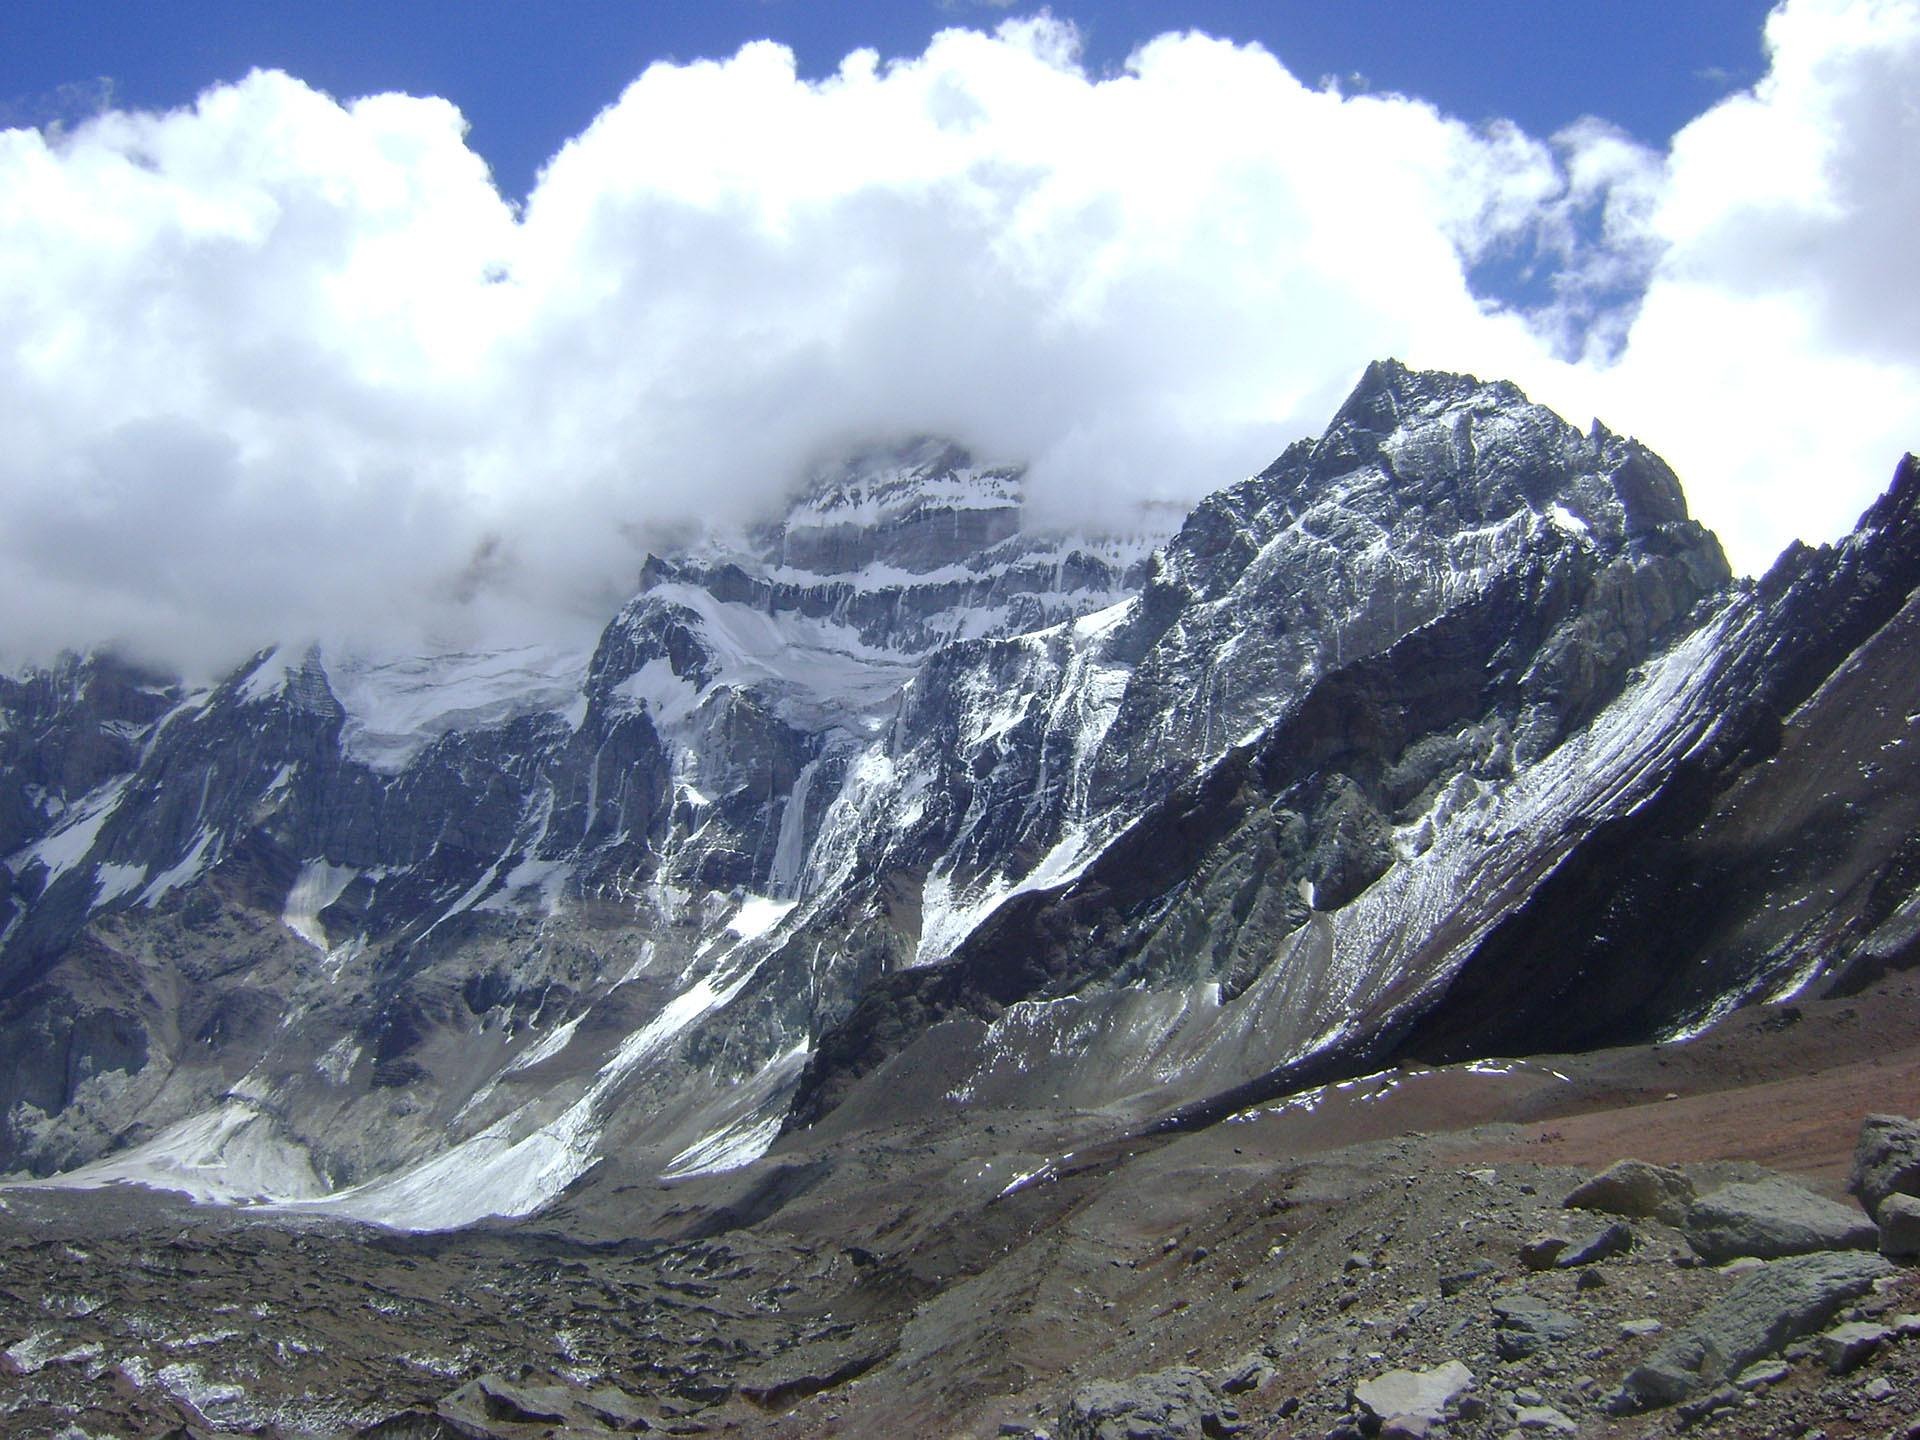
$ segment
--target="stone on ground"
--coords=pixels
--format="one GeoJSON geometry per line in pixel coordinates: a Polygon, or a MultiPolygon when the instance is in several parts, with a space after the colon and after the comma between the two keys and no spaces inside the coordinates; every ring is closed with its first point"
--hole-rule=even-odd
{"type": "Polygon", "coordinates": [[[1565,1208],[1583,1209],[1636,1218],[1654,1218],[1676,1226],[1681,1223],[1695,1195],[1693,1184],[1681,1171],[1633,1159],[1622,1159],[1575,1188],[1563,1201],[1565,1208]]]}
{"type": "Polygon", "coordinates": [[[1243,1428],[1232,1405],[1222,1400],[1206,1372],[1192,1367],[1178,1367],[1118,1381],[1095,1382],[1077,1391],[1062,1409],[1057,1426],[1059,1440],[1124,1440],[1141,1435],[1163,1436],[1168,1440],[1235,1435],[1243,1428]]]}
{"type": "Polygon", "coordinates": [[[1474,1383],[1473,1373],[1460,1361],[1448,1361],[1438,1366],[1420,1371],[1396,1369],[1360,1383],[1354,1388],[1354,1400],[1364,1410],[1377,1417],[1417,1416],[1432,1422],[1442,1421],[1450,1408],[1474,1383]]]}
{"type": "Polygon", "coordinates": [[[1893,1194],[1920,1195],[1920,1122],[1894,1115],[1872,1114],[1864,1118],[1857,1142],[1847,1189],[1859,1199],[1869,1214],[1877,1219],[1882,1203],[1893,1194]]]}
{"type": "Polygon", "coordinates": [[[1920,1255],[1920,1197],[1895,1192],[1883,1199],[1878,1208],[1879,1250],[1883,1255],[1905,1257],[1920,1255]]]}
{"type": "Polygon", "coordinates": [[[1729,1185],[1698,1198],[1689,1210],[1683,1227],[1689,1242],[1699,1255],[1713,1264],[1743,1256],[1768,1259],[1833,1250],[1870,1249],[1876,1246],[1879,1234],[1872,1223],[1855,1208],[1828,1199],[1781,1177],[1729,1185]]]}

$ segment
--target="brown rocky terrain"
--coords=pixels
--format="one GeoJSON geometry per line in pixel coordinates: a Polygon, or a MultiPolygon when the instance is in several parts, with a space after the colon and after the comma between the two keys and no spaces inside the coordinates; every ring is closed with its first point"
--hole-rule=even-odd
{"type": "Polygon", "coordinates": [[[280,1214],[201,1208],[141,1190],[8,1189],[0,1215],[0,1410],[8,1436],[573,1436],[642,1433],[741,1435],[1251,1435],[1907,1436],[1920,1406],[1920,1271],[1858,1249],[1709,1265],[1697,1256],[1698,1221],[1565,1209],[1561,1200],[1590,1175],[1624,1156],[1679,1168],[1702,1198],[1727,1185],[1791,1182],[1798,1203],[1824,1196],[1853,1231],[1815,1243],[1859,1243],[1865,1216],[1844,1185],[1863,1114],[1920,1111],[1920,981],[1896,972],[1854,996],[1748,1009],[1690,1042],[1385,1073],[1279,1101],[1194,1133],[1152,1134],[1114,1114],[977,1109],[875,1130],[794,1135],[744,1172],[662,1186],[606,1164],[535,1221],[423,1237],[280,1214]],[[1627,1406],[1621,1384],[1769,1277],[1774,1289],[1811,1265],[1826,1288],[1810,1302],[1771,1294],[1761,1352],[1671,1404],[1627,1406]],[[1407,1399],[1401,1370],[1452,1396],[1428,1421],[1368,1411],[1407,1399]]]}

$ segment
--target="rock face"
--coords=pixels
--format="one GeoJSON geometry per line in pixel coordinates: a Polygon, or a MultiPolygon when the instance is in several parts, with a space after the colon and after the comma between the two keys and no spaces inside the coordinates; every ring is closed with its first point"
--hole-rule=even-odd
{"type": "Polygon", "coordinates": [[[1759,585],[1736,584],[1659,459],[1599,426],[1577,431],[1506,385],[1375,364],[1324,433],[1201,503],[1176,529],[1059,537],[1025,528],[1018,471],[982,467],[939,440],[858,455],[815,476],[783,516],[750,533],[706,536],[646,562],[638,590],[590,648],[391,658],[274,650],[203,691],[94,657],[0,686],[0,1169],[137,1180],[426,1228],[537,1209],[610,1156],[666,1180],[745,1165],[797,1127],[894,1123],[956,1105],[1056,1103],[1178,1126],[1385,1063],[1658,1037],[1792,985],[1852,983],[1906,961],[1920,747],[1890,748],[1903,665],[1920,649],[1920,472],[1910,463],[1845,546],[1789,553],[1759,585]]]}

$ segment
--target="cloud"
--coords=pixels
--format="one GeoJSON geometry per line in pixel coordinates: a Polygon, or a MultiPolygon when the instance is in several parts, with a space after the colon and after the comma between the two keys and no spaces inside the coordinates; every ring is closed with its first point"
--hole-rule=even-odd
{"type": "Polygon", "coordinates": [[[1912,76],[1920,71],[1920,6],[1905,0],[1795,0],[1775,11],[1766,25],[1770,70],[1758,85],[1715,106],[1676,135],[1657,183],[1643,199],[1621,245],[1653,249],[1656,257],[1614,365],[1598,367],[1592,401],[1660,449],[1685,479],[1691,503],[1721,534],[1738,564],[1759,569],[1788,538],[1830,539],[1846,529],[1886,480],[1899,453],[1920,446],[1920,274],[1912,258],[1920,214],[1920,108],[1913,99],[1912,76]]]}
{"type": "Polygon", "coordinates": [[[597,625],[630,589],[644,546],[673,526],[768,506],[814,456],[863,438],[945,431],[991,458],[1032,461],[1037,507],[1052,519],[1100,521],[1142,497],[1188,499],[1260,466],[1289,439],[1318,429],[1365,362],[1380,355],[1516,378],[1548,400],[1671,448],[1706,519],[1723,527],[1768,495],[1751,547],[1836,530],[1888,471],[1912,405],[1913,330],[1870,298],[1899,269],[1898,232],[1913,216],[1911,115],[1896,104],[1910,7],[1795,5],[1770,24],[1775,69],[1755,92],[1723,102],[1657,157],[1597,122],[1544,142],[1505,126],[1467,126],[1416,100],[1306,87],[1265,51],[1192,34],[1160,37],[1104,79],[1082,71],[1073,27],[1047,17],[945,32],[904,62],[858,51],[824,81],[802,81],[783,47],[756,43],[726,61],[652,66],[550,162],[521,210],[501,199],[448,103],[389,94],[341,103],[281,73],[256,73],[167,116],[111,112],[67,131],[0,135],[0,405],[10,424],[0,468],[0,581],[8,593],[7,643],[27,657],[111,638],[174,663],[212,667],[265,640],[311,633],[398,644],[597,625]],[[1466,276],[1486,256],[1533,248],[1565,278],[1551,307],[1528,316],[1477,298],[1466,276]],[[1827,410],[1862,393],[1886,410],[1840,440],[1827,410]],[[1794,140],[1797,185],[1749,148],[1794,140]],[[1774,363],[1760,416],[1745,388],[1774,363]],[[1730,356],[1694,325],[1732,326],[1730,356]]]}

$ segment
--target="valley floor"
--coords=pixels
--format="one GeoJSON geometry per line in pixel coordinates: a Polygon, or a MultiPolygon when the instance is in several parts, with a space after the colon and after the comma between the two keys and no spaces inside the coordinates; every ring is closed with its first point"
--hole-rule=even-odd
{"type": "Polygon", "coordinates": [[[1752,1009],[1685,1043],[1384,1074],[1278,1102],[1195,1134],[1146,1135],[1133,1116],[958,1110],[880,1132],[803,1134],[738,1174],[665,1185],[607,1162],[534,1221],[433,1236],[205,1208],[135,1189],[0,1191],[0,1429],[10,1436],[213,1434],[530,1437],[650,1432],[751,1436],[1064,1434],[1062,1408],[1083,1386],[1198,1366],[1219,1403],[1212,1431],[1259,1436],[1358,1434],[1353,1387],[1393,1369],[1465,1365],[1473,1386],[1436,1435],[1906,1436],[1920,1410],[1920,1340],[1895,1322],[1920,1310],[1920,1270],[1897,1269],[1843,1309],[1892,1332],[1858,1368],[1836,1375],[1811,1342],[1788,1346],[1774,1373],[1716,1402],[1616,1417],[1604,1404],[1623,1376],[1731,1291],[1742,1272],[1696,1264],[1677,1230],[1634,1219],[1632,1249],[1586,1266],[1530,1272],[1519,1248],[1545,1231],[1579,1237],[1608,1219],[1559,1206],[1583,1177],[1624,1156],[1685,1167],[1699,1188],[1781,1171],[1838,1200],[1862,1115],[1920,1112],[1920,979],[1897,974],[1857,997],[1752,1009]],[[1555,1316],[1530,1354],[1516,1356],[1515,1313],[1555,1316]]]}

